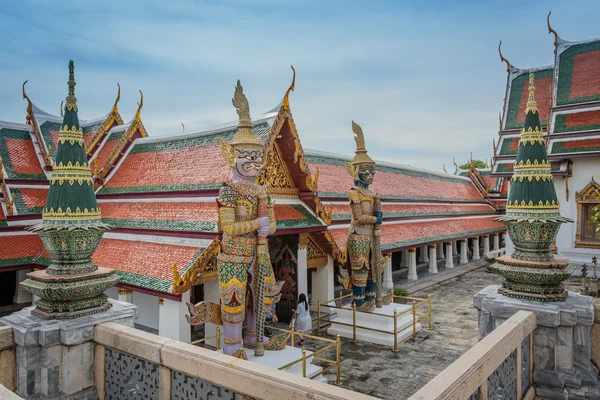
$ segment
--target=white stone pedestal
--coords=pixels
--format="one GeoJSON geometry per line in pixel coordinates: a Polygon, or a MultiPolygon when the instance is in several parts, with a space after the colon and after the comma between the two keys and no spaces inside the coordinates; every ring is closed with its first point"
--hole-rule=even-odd
{"type": "Polygon", "coordinates": [[[26,399],[92,399],[97,398],[94,387],[94,327],[99,324],[110,321],[133,327],[137,307],[131,304],[109,299],[113,306],[106,311],[70,320],[45,320],[31,314],[34,307],[27,308],[0,319],[0,325],[12,326],[16,346],[17,362],[17,394],[26,399]]]}
{"type": "Polygon", "coordinates": [[[478,335],[480,340],[519,310],[533,311],[536,315],[537,327],[533,334],[533,383],[538,397],[550,399],[600,399],[600,391],[598,387],[598,370],[591,362],[591,330],[594,319],[594,298],[570,292],[565,302],[540,302],[509,297],[497,293],[499,285],[491,285],[474,295],[474,305],[479,311],[479,328],[478,335]]]}
{"type": "MultiPolygon", "coordinates": [[[[394,327],[393,318],[388,317],[377,314],[384,314],[388,316],[393,316],[395,308],[399,314],[412,308],[412,305],[398,304],[393,303],[389,305],[385,305],[381,308],[375,308],[376,314],[360,312],[356,311],[356,339],[360,341],[364,341],[383,345],[393,347],[394,342],[393,333],[394,327]],[[380,333],[360,328],[361,326],[391,332],[389,333],[380,333]]],[[[340,333],[340,336],[351,339],[353,338],[353,327],[339,324],[335,322],[353,325],[353,311],[351,307],[345,307],[342,309],[331,309],[331,312],[338,313],[336,317],[332,316],[331,325],[328,329],[327,334],[334,336],[340,333]]],[[[398,317],[397,329],[400,330],[404,328],[409,328],[397,334],[398,343],[412,336],[412,324],[413,320],[412,313],[409,312],[398,317]]],[[[421,324],[417,323],[416,328],[417,332],[421,330],[421,324]]]]}
{"type": "MultiPolygon", "coordinates": [[[[279,369],[284,366],[302,358],[302,349],[298,347],[293,347],[288,345],[284,350],[276,351],[265,350],[264,355],[260,357],[255,356],[253,350],[249,349],[245,349],[249,361],[265,366],[277,369],[279,369]]],[[[306,378],[311,378],[321,372],[323,368],[311,363],[314,361],[312,356],[313,352],[306,350],[306,378]]],[[[283,370],[290,373],[298,376],[302,376],[302,362],[297,363],[283,370]]],[[[327,383],[327,379],[321,375],[313,379],[316,381],[327,383]]]]}

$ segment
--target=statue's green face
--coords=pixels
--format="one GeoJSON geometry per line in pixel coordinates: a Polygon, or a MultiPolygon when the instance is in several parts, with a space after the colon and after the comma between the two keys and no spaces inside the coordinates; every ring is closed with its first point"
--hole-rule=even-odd
{"type": "Polygon", "coordinates": [[[251,147],[249,148],[236,148],[236,157],[235,166],[237,174],[243,178],[252,179],[256,178],[260,174],[264,164],[262,148],[251,147]]]}
{"type": "Polygon", "coordinates": [[[368,185],[372,184],[374,179],[375,173],[375,166],[373,165],[360,165],[359,168],[358,177],[360,182],[364,184],[368,185]]]}

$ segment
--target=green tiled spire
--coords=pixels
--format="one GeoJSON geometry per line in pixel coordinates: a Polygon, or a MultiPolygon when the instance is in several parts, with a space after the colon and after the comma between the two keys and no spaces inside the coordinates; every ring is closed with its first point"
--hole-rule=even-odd
{"type": "Polygon", "coordinates": [[[68,94],[59,138],[55,164],[53,169],[47,201],[42,213],[42,223],[29,229],[37,233],[53,261],[46,270],[35,271],[28,274],[29,279],[21,283],[23,289],[40,297],[31,313],[45,319],[70,319],[104,311],[112,306],[104,292],[119,281],[113,270],[98,267],[90,260],[108,226],[102,223],[95,195],[91,173],[88,163],[83,138],[83,133],[78,121],[73,61],[69,61],[69,69],[68,94]]]}
{"type": "Polygon", "coordinates": [[[100,213],[95,196],[92,177],[86,154],[82,131],[78,118],[77,100],[75,96],[75,82],[73,61],[69,61],[68,95],[66,99],[63,122],[61,126],[55,165],[54,164],[46,206],[43,211],[43,227],[62,227],[87,226],[91,227],[102,225],[100,213]]]}
{"type": "Polygon", "coordinates": [[[518,148],[505,215],[497,219],[504,222],[508,234],[514,245],[514,253],[500,257],[489,268],[506,278],[499,292],[508,296],[541,301],[564,301],[568,295],[562,284],[571,274],[575,268],[565,258],[555,258],[550,248],[555,241],[561,223],[573,221],[561,216],[550,165],[547,154],[546,142],[542,131],[535,97],[534,74],[531,72],[529,79],[529,95],[525,113],[525,117],[518,148]]]}

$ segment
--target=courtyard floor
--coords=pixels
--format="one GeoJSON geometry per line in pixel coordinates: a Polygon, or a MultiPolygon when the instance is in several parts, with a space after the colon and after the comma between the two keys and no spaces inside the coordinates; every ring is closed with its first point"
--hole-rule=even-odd
{"type": "MultiPolygon", "coordinates": [[[[399,353],[393,353],[389,347],[362,342],[354,344],[348,339],[342,338],[342,347],[341,378],[343,387],[384,399],[406,399],[477,343],[477,314],[472,302],[473,295],[490,284],[501,284],[502,277],[490,273],[483,267],[410,294],[416,297],[426,297],[429,293],[432,298],[433,320],[433,331],[423,330],[418,334],[416,342],[409,339],[399,346],[399,353]]],[[[314,350],[315,342],[307,341],[304,346],[309,350],[314,350]]],[[[329,383],[335,382],[335,374],[328,374],[329,383]]],[[[327,354],[328,358],[334,354],[327,354]]]]}

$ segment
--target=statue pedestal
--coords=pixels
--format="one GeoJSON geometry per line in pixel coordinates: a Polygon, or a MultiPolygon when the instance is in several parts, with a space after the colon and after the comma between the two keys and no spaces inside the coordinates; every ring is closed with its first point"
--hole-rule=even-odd
{"type": "MultiPolygon", "coordinates": [[[[401,342],[412,336],[412,325],[413,321],[412,312],[405,312],[412,309],[412,305],[399,304],[393,303],[380,308],[376,308],[374,312],[378,314],[370,313],[356,312],[356,340],[363,341],[393,347],[394,341],[393,335],[394,325],[393,317],[395,308],[397,314],[406,313],[398,316],[397,329],[400,330],[407,328],[397,334],[397,340],[399,344],[401,342]],[[389,332],[391,333],[384,333],[367,330],[359,327],[365,327],[389,332]]],[[[329,309],[333,312],[337,313],[337,317],[332,316],[331,327],[328,328],[327,333],[334,336],[338,334],[343,337],[353,339],[353,311],[351,307],[345,307],[342,309],[329,309]],[[351,325],[350,326],[342,325],[340,323],[351,325]]],[[[421,330],[421,324],[417,322],[416,327],[417,332],[421,330]]]]}
{"type": "MultiPolygon", "coordinates": [[[[284,350],[277,351],[269,350],[265,350],[264,355],[260,357],[254,356],[254,350],[250,349],[245,349],[249,361],[262,365],[278,369],[284,366],[302,358],[302,349],[297,347],[292,347],[288,345],[284,350]]],[[[322,367],[312,364],[313,360],[313,352],[306,350],[306,378],[310,378],[320,373],[323,369],[322,367]]],[[[298,376],[302,376],[302,362],[299,362],[283,370],[285,371],[298,376]]],[[[316,381],[327,383],[327,379],[321,375],[313,379],[316,381]]]]}
{"type": "Polygon", "coordinates": [[[17,394],[26,399],[97,399],[94,387],[94,326],[104,322],[115,322],[132,327],[137,313],[137,307],[131,304],[108,299],[112,306],[106,311],[69,320],[45,320],[33,314],[34,307],[27,308],[0,319],[0,325],[12,326],[16,346],[17,362],[17,394]]]}
{"type": "Polygon", "coordinates": [[[534,312],[536,316],[537,327],[533,334],[533,384],[539,397],[550,399],[583,398],[600,398],[598,370],[591,362],[591,330],[594,319],[594,298],[569,291],[565,302],[542,302],[509,297],[499,293],[500,285],[490,285],[475,295],[473,302],[479,313],[479,327],[478,336],[480,340],[518,311],[522,310],[534,312]]]}

